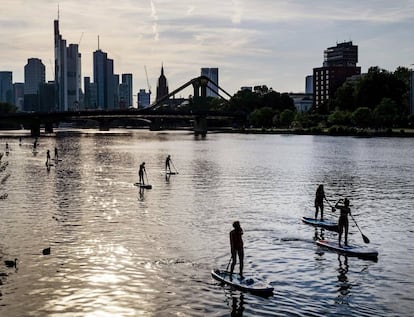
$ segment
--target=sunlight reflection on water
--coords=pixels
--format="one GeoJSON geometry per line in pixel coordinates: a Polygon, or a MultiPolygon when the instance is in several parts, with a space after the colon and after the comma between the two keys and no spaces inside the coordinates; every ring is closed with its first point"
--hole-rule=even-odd
{"type": "MultiPolygon", "coordinates": [[[[94,316],[179,315],[201,316],[210,315],[227,315],[233,311],[247,315],[291,316],[378,315],[409,315],[413,308],[414,266],[412,262],[413,216],[405,211],[414,210],[414,163],[414,148],[410,139],[367,139],[302,136],[208,134],[206,139],[197,139],[185,132],[164,133],[116,130],[108,133],[66,133],[40,138],[38,155],[31,153],[32,138],[27,137],[19,148],[17,137],[7,139],[12,149],[7,159],[10,176],[3,188],[9,197],[0,203],[0,231],[6,238],[0,244],[1,259],[18,257],[19,265],[17,271],[1,268],[0,273],[8,273],[1,278],[0,315],[94,316]],[[324,183],[328,200],[350,195],[354,215],[363,231],[380,254],[378,263],[343,256],[315,247],[314,238],[322,233],[326,239],[337,239],[335,234],[301,224],[300,217],[313,215],[313,201],[316,185],[324,183]],[[222,287],[211,278],[210,271],[216,266],[225,267],[229,259],[228,233],[235,218],[241,221],[245,234],[246,271],[266,278],[276,290],[272,298],[263,298],[222,287]],[[140,192],[136,187],[138,164],[146,162],[149,181],[154,188],[140,192]],[[63,160],[47,171],[44,164],[45,152],[57,145],[63,160]],[[171,154],[179,173],[166,178],[163,170],[166,154],[171,154]],[[40,250],[51,245],[51,255],[43,256],[40,250]]],[[[362,244],[361,234],[351,225],[350,242],[362,244]]],[[[327,210],[325,214],[333,220],[337,215],[327,210]]]]}

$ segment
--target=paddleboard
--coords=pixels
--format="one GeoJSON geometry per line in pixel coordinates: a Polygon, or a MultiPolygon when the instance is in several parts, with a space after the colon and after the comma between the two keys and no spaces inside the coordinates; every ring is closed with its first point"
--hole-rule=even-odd
{"type": "Polygon", "coordinates": [[[217,269],[213,269],[211,273],[212,277],[217,280],[221,282],[243,291],[247,291],[256,294],[264,296],[272,296],[274,288],[265,282],[255,277],[250,276],[246,276],[242,279],[238,273],[232,273],[232,279],[230,279],[231,275],[230,272],[217,269]]]}
{"type": "Polygon", "coordinates": [[[335,222],[327,220],[316,220],[313,218],[306,217],[302,217],[302,221],[307,224],[313,225],[314,226],[323,228],[329,230],[338,232],[338,226],[337,222],[335,222]]]}
{"type": "Polygon", "coordinates": [[[355,246],[339,246],[338,241],[319,240],[315,242],[317,243],[317,245],[336,251],[336,252],[350,256],[354,256],[362,258],[367,258],[376,259],[378,256],[378,251],[372,248],[366,248],[368,247],[353,245],[355,246]]]}
{"type": "Polygon", "coordinates": [[[59,159],[53,158],[52,161],[53,159],[56,163],[56,161],[61,162],[62,160],[63,159],[59,159]]]}
{"type": "Polygon", "coordinates": [[[152,185],[148,184],[143,185],[143,184],[138,183],[134,183],[134,187],[135,186],[146,189],[152,189],[152,185]]]}
{"type": "Polygon", "coordinates": [[[167,175],[175,175],[178,173],[174,172],[166,172],[167,175]]]}

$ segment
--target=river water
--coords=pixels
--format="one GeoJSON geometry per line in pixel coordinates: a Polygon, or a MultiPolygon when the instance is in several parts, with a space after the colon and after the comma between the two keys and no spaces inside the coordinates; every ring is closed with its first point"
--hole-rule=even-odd
{"type": "MultiPolygon", "coordinates": [[[[4,151],[5,143],[9,143],[10,153],[1,160],[2,165],[9,164],[1,174],[0,195],[7,193],[8,197],[0,202],[0,316],[326,316],[411,316],[414,308],[414,140],[401,138],[355,138],[351,137],[211,134],[199,139],[187,132],[156,132],[129,130],[115,130],[104,133],[92,130],[76,131],[58,130],[54,135],[40,137],[36,156],[32,151],[33,139],[25,133],[19,146],[19,132],[3,133],[0,137],[0,149],[4,151]],[[317,247],[313,238],[322,235],[327,239],[337,239],[336,234],[305,225],[300,220],[302,216],[312,217],[314,195],[318,184],[324,184],[327,197],[333,201],[350,196],[353,214],[363,233],[379,253],[378,262],[343,256],[317,247]],[[273,297],[265,298],[224,287],[210,277],[214,267],[226,268],[229,258],[228,234],[234,220],[239,220],[244,230],[246,274],[255,274],[267,280],[275,289],[273,297]],[[135,185],[138,166],[144,160],[151,189],[140,192],[135,185]],[[62,160],[47,170],[45,163],[47,148],[52,152],[56,146],[62,160]],[[170,154],[179,174],[166,178],[163,170],[166,154],[170,154]],[[18,258],[17,268],[7,268],[2,261],[18,258]],[[51,247],[51,255],[42,255],[42,249],[51,247]]],[[[351,244],[364,245],[360,231],[351,223],[349,240],[351,244]]],[[[338,215],[326,207],[326,218],[336,219],[338,215]]]]}

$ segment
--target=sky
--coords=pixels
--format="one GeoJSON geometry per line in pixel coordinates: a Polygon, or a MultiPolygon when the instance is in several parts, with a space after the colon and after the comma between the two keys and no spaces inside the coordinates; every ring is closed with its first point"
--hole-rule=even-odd
{"type": "Polygon", "coordinates": [[[305,77],[312,74],[313,68],[322,67],[324,50],[341,42],[351,41],[358,46],[359,64],[365,73],[373,65],[393,72],[398,66],[411,67],[414,62],[414,0],[249,0],[119,0],[115,1],[105,0],[0,0],[0,71],[13,71],[13,82],[24,82],[24,68],[28,58],[40,58],[46,67],[46,80],[54,80],[53,20],[57,19],[59,10],[60,32],[67,43],[79,44],[82,57],[82,77],[89,75],[93,81],[92,60],[93,52],[99,47],[113,59],[115,74],[133,73],[134,94],[141,89],[148,89],[145,71],[146,66],[150,86],[154,96],[162,64],[171,91],[200,75],[200,67],[219,67],[219,86],[232,95],[243,86],[266,85],[279,92],[305,92],[305,77]]]}

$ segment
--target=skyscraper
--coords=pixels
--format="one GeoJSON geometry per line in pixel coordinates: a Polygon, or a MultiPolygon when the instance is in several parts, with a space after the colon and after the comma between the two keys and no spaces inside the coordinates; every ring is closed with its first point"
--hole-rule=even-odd
{"type": "Polygon", "coordinates": [[[336,91],[349,77],[361,74],[361,68],[356,65],[358,61],[358,51],[357,46],[353,45],[352,42],[344,42],[346,43],[341,43],[334,47],[330,47],[324,51],[324,62],[322,67],[316,68],[313,69],[313,105],[317,108],[323,105],[328,106],[327,101],[333,97],[336,91]]]}
{"type": "Polygon", "coordinates": [[[205,76],[209,78],[214,84],[213,85],[210,81],[207,85],[207,89],[206,94],[207,92],[207,97],[218,97],[218,87],[217,87],[219,83],[219,72],[218,68],[201,68],[201,76],[205,76]]]}
{"type": "Polygon", "coordinates": [[[150,104],[150,97],[151,93],[150,92],[146,92],[145,89],[140,89],[139,93],[137,94],[138,104],[138,108],[145,108],[149,106],[150,104]]]}
{"type": "Polygon", "coordinates": [[[13,104],[13,91],[12,76],[12,72],[10,71],[0,71],[0,102],[13,104]]]}
{"type": "Polygon", "coordinates": [[[93,53],[93,64],[94,82],[96,86],[96,106],[101,109],[115,109],[115,97],[116,93],[115,89],[114,66],[113,60],[108,58],[106,53],[99,49],[93,53]]]}
{"type": "Polygon", "coordinates": [[[37,58],[29,58],[27,63],[24,68],[24,111],[40,111],[39,89],[41,84],[45,83],[45,67],[41,60],[37,58]]]}
{"type": "Polygon", "coordinates": [[[67,97],[68,109],[75,109],[79,106],[79,102],[81,93],[81,55],[78,50],[78,44],[70,44],[67,48],[67,62],[67,97]]]}
{"type": "Polygon", "coordinates": [[[167,80],[164,74],[164,71],[163,66],[162,64],[161,73],[161,74],[158,80],[157,90],[156,97],[156,101],[165,96],[168,95],[169,92],[167,80]]]}
{"type": "Polygon", "coordinates": [[[120,99],[123,99],[125,102],[127,107],[132,107],[133,105],[133,78],[132,74],[127,73],[129,74],[122,74],[122,79],[123,93],[122,95],[120,90],[120,99]]]}
{"type": "Polygon", "coordinates": [[[66,45],[66,40],[63,39],[59,29],[59,20],[54,20],[54,38],[55,60],[55,79],[54,83],[55,87],[56,109],[58,111],[66,111],[73,108],[79,101],[80,96],[81,78],[81,55],[78,51],[78,44],[70,44],[68,48],[66,45]]]}

